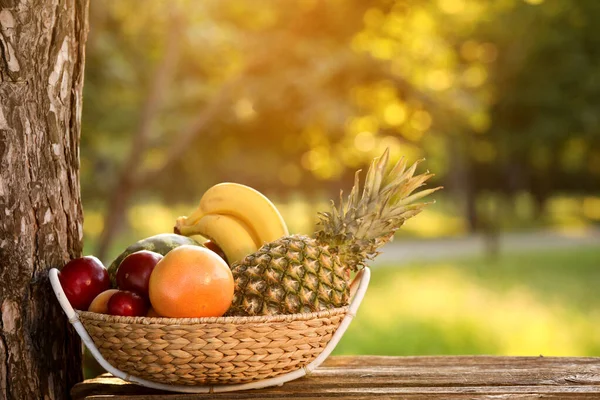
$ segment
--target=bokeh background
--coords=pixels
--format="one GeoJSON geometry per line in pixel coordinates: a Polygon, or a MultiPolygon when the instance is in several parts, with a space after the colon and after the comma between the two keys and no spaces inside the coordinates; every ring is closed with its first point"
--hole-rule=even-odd
{"type": "Polygon", "coordinates": [[[403,228],[373,266],[373,280],[357,318],[337,348],[336,354],[426,355],[431,354],[566,355],[600,355],[600,230],[600,13],[599,0],[227,0],[185,1],[93,0],[90,11],[90,32],[87,46],[81,146],[81,176],[86,254],[95,254],[108,264],[130,243],[150,235],[171,231],[176,217],[190,213],[207,187],[226,180],[252,185],[276,202],[293,232],[311,233],[318,211],[351,186],[353,173],[389,147],[392,158],[427,159],[421,166],[437,174],[430,184],[446,187],[434,195],[437,202],[403,228]]]}

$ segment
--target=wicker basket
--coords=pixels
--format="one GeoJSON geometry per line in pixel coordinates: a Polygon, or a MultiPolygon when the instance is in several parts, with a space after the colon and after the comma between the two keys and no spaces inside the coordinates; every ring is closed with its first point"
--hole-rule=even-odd
{"type": "Polygon", "coordinates": [[[180,385],[219,384],[245,383],[271,378],[306,366],[322,352],[348,311],[346,307],[316,313],[288,315],[272,317],[231,317],[191,319],[122,317],[86,312],[78,312],[79,318],[103,357],[112,365],[122,371],[135,376],[157,382],[180,385]]]}
{"type": "Polygon", "coordinates": [[[58,278],[58,270],[50,269],[50,280],[56,296],[65,313],[86,346],[102,367],[117,377],[145,386],[165,390],[192,393],[221,392],[259,388],[282,384],[307,374],[323,362],[337,344],[357,310],[368,286],[371,271],[364,267],[351,284],[352,301],[350,306],[313,313],[273,316],[201,318],[159,318],[115,316],[74,310],[66,298],[58,278]]]}

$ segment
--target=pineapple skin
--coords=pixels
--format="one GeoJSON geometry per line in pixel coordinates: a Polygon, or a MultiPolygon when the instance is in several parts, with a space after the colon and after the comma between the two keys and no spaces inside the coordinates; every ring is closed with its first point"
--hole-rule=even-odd
{"type": "Polygon", "coordinates": [[[347,305],[349,300],[349,269],[342,265],[338,256],[327,246],[308,236],[302,235],[290,235],[264,245],[256,252],[248,256],[241,261],[231,266],[235,284],[234,298],[227,315],[236,316],[273,315],[315,312],[347,305]]]}

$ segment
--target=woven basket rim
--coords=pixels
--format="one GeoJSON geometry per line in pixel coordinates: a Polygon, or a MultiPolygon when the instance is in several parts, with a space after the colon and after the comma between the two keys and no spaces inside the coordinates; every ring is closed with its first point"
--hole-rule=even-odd
{"type": "Polygon", "coordinates": [[[268,323],[302,321],[320,318],[324,318],[347,313],[349,309],[349,305],[343,307],[335,308],[309,313],[284,314],[269,316],[237,316],[215,317],[188,318],[150,317],[136,316],[138,317],[120,316],[77,310],[76,311],[79,316],[86,319],[119,324],[141,324],[184,325],[207,324],[236,324],[236,325],[248,323],[268,323]]]}

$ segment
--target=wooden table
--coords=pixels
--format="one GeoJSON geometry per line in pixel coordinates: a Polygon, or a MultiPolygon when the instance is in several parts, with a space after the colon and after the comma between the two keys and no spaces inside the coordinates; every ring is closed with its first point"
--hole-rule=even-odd
{"type": "Polygon", "coordinates": [[[204,395],[180,394],[156,391],[130,384],[108,375],[103,375],[76,385],[72,390],[73,400],[160,400],[181,400],[217,398],[238,399],[289,399],[344,398],[359,399],[376,398],[427,399],[525,399],[535,398],[556,399],[600,399],[600,358],[526,357],[454,356],[434,357],[400,357],[338,356],[329,358],[325,363],[309,376],[289,382],[280,387],[229,393],[204,395]]]}

